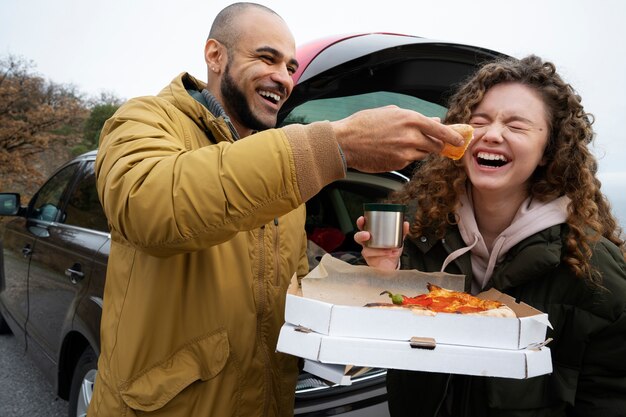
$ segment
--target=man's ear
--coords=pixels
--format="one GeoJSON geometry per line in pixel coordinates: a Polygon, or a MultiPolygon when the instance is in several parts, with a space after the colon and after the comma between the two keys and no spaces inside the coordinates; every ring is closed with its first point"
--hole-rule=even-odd
{"type": "Polygon", "coordinates": [[[204,53],[205,61],[210,72],[219,74],[221,71],[221,64],[225,61],[225,57],[223,56],[225,49],[219,42],[214,39],[208,39],[205,45],[204,53]]]}

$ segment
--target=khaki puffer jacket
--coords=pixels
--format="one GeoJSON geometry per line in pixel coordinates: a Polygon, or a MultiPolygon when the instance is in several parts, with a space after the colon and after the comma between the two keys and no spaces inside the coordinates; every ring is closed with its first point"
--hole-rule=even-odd
{"type": "Polygon", "coordinates": [[[283,323],[285,292],[292,276],[307,274],[304,202],[328,183],[346,175],[330,125],[326,122],[268,130],[234,142],[223,118],[216,118],[185,89],[201,90],[204,85],[187,74],[181,74],[156,97],[135,98],[122,106],[103,128],[96,166],[98,192],[110,224],[112,241],[105,288],[98,376],[88,416],[284,416],[293,414],[294,389],[298,371],[295,358],[275,352],[279,329],[283,323]]]}

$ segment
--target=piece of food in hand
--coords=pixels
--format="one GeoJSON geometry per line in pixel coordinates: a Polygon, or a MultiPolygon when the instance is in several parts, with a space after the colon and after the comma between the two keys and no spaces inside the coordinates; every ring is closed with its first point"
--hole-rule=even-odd
{"type": "Polygon", "coordinates": [[[472,126],[467,124],[454,124],[448,126],[459,133],[463,136],[464,143],[460,146],[454,146],[448,143],[444,143],[444,147],[440,153],[445,156],[454,160],[460,159],[464,154],[466,150],[473,138],[473,134],[474,130],[472,126]]]}
{"type": "Polygon", "coordinates": [[[381,292],[381,295],[388,294],[392,301],[392,304],[378,303],[367,304],[368,307],[394,307],[409,308],[417,312],[422,311],[434,313],[472,314],[496,317],[516,317],[515,313],[507,306],[500,302],[493,300],[484,300],[467,293],[449,290],[440,287],[430,283],[426,286],[430,292],[413,297],[409,297],[401,294],[393,294],[388,291],[381,292]]]}

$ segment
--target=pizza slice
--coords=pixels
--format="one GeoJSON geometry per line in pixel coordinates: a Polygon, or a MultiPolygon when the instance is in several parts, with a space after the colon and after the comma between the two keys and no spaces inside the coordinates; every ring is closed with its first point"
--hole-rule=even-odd
{"type": "Polygon", "coordinates": [[[409,297],[401,294],[393,294],[388,291],[381,292],[381,295],[386,294],[391,298],[393,304],[378,303],[368,304],[369,307],[376,307],[395,306],[420,311],[436,313],[473,314],[497,317],[516,317],[515,313],[506,305],[498,301],[481,299],[470,294],[463,292],[454,291],[442,288],[433,284],[428,283],[427,287],[430,292],[413,297],[409,297]]]}

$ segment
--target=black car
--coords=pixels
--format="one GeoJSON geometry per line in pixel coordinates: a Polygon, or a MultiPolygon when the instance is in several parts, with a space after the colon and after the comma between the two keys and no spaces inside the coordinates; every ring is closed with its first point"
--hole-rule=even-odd
{"type": "MultiPolygon", "coordinates": [[[[84,416],[92,391],[100,340],[99,331],[106,266],[110,247],[110,233],[95,188],[94,165],[96,150],[77,158],[60,167],[40,189],[26,206],[22,207],[18,193],[0,193],[0,215],[17,217],[8,223],[1,243],[0,270],[0,332],[12,331],[28,353],[52,383],[60,397],[69,401],[69,416],[84,416]]],[[[402,35],[375,33],[331,38],[300,47],[298,52],[299,70],[294,76],[297,84],[279,116],[279,124],[308,123],[319,120],[337,120],[363,108],[392,104],[417,110],[426,115],[444,117],[445,102],[452,89],[480,64],[501,55],[495,52],[475,47],[402,35]]],[[[348,261],[358,259],[360,248],[353,241],[356,219],[362,212],[362,203],[380,200],[407,181],[408,168],[404,173],[367,174],[350,171],[346,178],[329,185],[307,203],[307,233],[310,239],[309,258],[312,267],[327,252],[348,261]]],[[[385,381],[385,370],[374,369],[353,380],[351,386],[334,386],[306,373],[301,374],[296,391],[295,415],[306,416],[348,415],[353,416],[387,416],[385,381]]]]}

